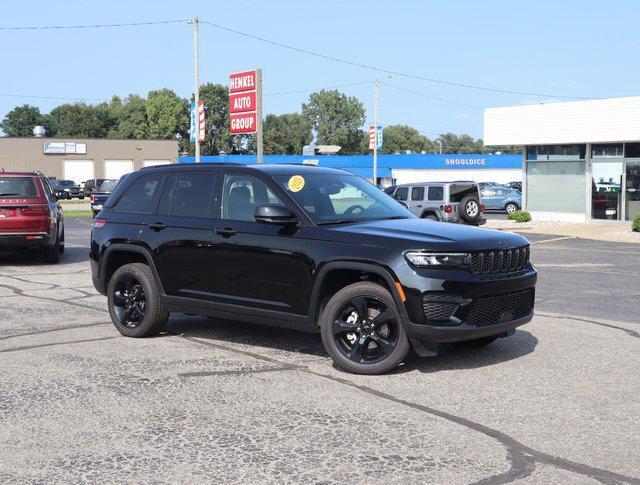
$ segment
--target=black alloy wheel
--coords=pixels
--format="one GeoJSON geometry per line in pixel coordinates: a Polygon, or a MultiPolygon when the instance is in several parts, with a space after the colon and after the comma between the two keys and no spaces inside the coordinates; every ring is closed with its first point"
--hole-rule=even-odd
{"type": "Polygon", "coordinates": [[[369,364],[382,361],[392,353],[396,346],[399,334],[398,330],[399,326],[395,313],[387,304],[377,298],[365,296],[357,296],[348,301],[340,307],[334,316],[332,330],[335,343],[344,356],[356,363],[363,364],[369,364]]]}
{"type": "Polygon", "coordinates": [[[144,319],[146,310],[146,297],[142,284],[132,275],[128,274],[122,276],[116,283],[113,294],[113,311],[119,324],[128,329],[133,329],[139,326],[144,319]]]}

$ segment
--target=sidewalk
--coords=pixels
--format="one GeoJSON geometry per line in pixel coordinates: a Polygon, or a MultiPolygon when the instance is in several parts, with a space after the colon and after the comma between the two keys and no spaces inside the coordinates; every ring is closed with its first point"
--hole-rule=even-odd
{"type": "Polygon", "coordinates": [[[636,243],[640,244],[640,233],[631,231],[631,223],[625,224],[571,223],[562,224],[547,225],[542,227],[537,227],[522,229],[514,228],[510,229],[524,234],[529,233],[544,234],[562,236],[570,236],[601,241],[605,241],[631,243],[636,243]]]}

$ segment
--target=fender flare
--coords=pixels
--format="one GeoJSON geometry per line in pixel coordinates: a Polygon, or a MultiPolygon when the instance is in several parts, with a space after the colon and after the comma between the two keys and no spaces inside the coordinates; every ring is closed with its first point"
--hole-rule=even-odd
{"type": "Polygon", "coordinates": [[[158,275],[157,268],[149,250],[146,248],[141,246],[121,243],[115,243],[108,246],[102,255],[100,264],[99,273],[101,279],[105,281],[105,270],[111,254],[112,253],[117,251],[141,254],[146,260],[152,271],[153,276],[158,289],[163,297],[165,294],[163,287],[158,275]]]}
{"type": "Polygon", "coordinates": [[[420,218],[424,218],[429,215],[434,215],[440,222],[441,218],[438,215],[436,211],[434,210],[429,209],[425,209],[422,213],[420,218]]]}
{"type": "Polygon", "coordinates": [[[391,272],[385,268],[372,263],[367,263],[347,261],[333,261],[324,265],[319,271],[315,279],[310,298],[308,315],[314,322],[319,308],[320,289],[328,273],[333,270],[341,270],[341,269],[361,271],[376,274],[384,279],[391,291],[391,294],[395,302],[401,317],[406,318],[406,312],[403,301],[396,285],[397,279],[395,279],[391,272]]]}

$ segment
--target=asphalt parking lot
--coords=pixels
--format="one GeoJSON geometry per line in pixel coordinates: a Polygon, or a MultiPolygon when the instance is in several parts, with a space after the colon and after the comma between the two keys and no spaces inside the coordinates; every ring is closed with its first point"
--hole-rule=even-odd
{"type": "Polygon", "coordinates": [[[281,329],[173,314],[168,335],[147,339],[122,338],[109,321],[105,298],[93,290],[87,258],[89,219],[67,220],[67,251],[58,266],[41,265],[36,258],[0,257],[0,483],[91,481],[95,482],[374,483],[640,483],[640,303],[639,298],[640,246],[532,235],[532,259],[540,271],[535,319],[512,336],[479,350],[445,349],[438,357],[422,359],[412,356],[396,373],[374,377],[350,375],[333,368],[318,336],[281,329]]]}

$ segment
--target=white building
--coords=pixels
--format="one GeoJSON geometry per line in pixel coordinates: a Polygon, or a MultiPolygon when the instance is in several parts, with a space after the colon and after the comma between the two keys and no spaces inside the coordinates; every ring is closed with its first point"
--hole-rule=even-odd
{"type": "Polygon", "coordinates": [[[581,222],[590,221],[629,221],[640,212],[640,97],[622,98],[491,108],[484,111],[484,141],[486,146],[505,145],[523,145],[523,207],[533,213],[534,217],[581,222]]]}

